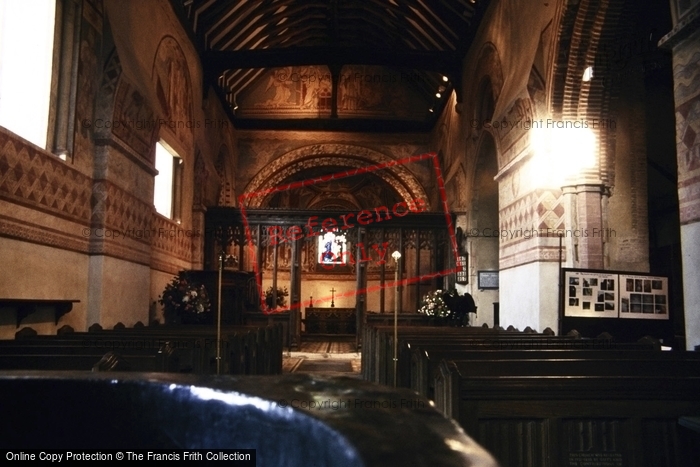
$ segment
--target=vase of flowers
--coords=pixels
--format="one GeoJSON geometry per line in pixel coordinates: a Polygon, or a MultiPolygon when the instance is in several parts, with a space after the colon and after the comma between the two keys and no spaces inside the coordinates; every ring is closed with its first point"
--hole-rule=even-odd
{"type": "Polygon", "coordinates": [[[279,308],[284,308],[286,305],[286,298],[289,294],[287,287],[277,289],[277,297],[276,304],[273,303],[273,288],[271,285],[265,292],[265,303],[268,309],[271,310],[279,308]]]}
{"type": "Polygon", "coordinates": [[[195,283],[191,279],[186,271],[182,271],[168,283],[158,301],[162,305],[164,316],[166,323],[195,324],[208,324],[211,320],[211,304],[206,289],[203,284],[195,283]]]}
{"type": "Polygon", "coordinates": [[[446,323],[450,315],[450,311],[442,296],[447,293],[453,294],[452,290],[450,292],[440,289],[437,290],[432,291],[424,295],[420,308],[418,310],[419,313],[431,316],[436,324],[442,324],[446,323]]]}

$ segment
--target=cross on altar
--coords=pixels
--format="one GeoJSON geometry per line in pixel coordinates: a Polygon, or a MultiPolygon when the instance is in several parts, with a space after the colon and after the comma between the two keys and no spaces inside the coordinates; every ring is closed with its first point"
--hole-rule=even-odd
{"type": "Polygon", "coordinates": [[[331,290],[332,296],[331,307],[334,307],[334,292],[336,291],[333,287],[331,290]]]}

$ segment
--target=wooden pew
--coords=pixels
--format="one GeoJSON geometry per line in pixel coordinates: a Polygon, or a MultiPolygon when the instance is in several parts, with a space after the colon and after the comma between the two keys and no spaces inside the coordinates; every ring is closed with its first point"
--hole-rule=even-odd
{"type": "MultiPolygon", "coordinates": [[[[228,374],[280,374],[282,370],[282,360],[284,336],[284,328],[278,324],[273,325],[249,326],[245,325],[227,326],[222,326],[221,343],[222,372],[228,374]]],[[[136,336],[154,335],[160,338],[164,335],[181,338],[195,338],[193,347],[199,350],[201,360],[200,371],[194,371],[201,374],[214,374],[216,370],[216,328],[209,326],[194,326],[184,329],[180,326],[155,326],[132,331],[136,336]]],[[[124,335],[125,330],[121,330],[119,335],[124,335]]]]}
{"type": "MultiPolygon", "coordinates": [[[[537,334],[492,330],[488,330],[481,328],[445,328],[441,330],[437,328],[400,328],[398,332],[398,344],[400,349],[404,342],[433,342],[461,344],[466,347],[481,348],[536,348],[561,347],[569,345],[578,347],[600,345],[598,341],[581,339],[574,343],[575,338],[567,336],[561,337],[537,334]]],[[[369,351],[375,354],[366,356],[367,372],[366,376],[368,380],[384,384],[393,384],[393,328],[390,332],[386,329],[379,328],[373,345],[369,351]]],[[[398,366],[404,369],[398,372],[406,374],[406,368],[411,362],[405,357],[399,357],[398,366]]],[[[405,380],[402,384],[406,387],[410,386],[409,380],[405,380]]]]}
{"type": "Polygon", "coordinates": [[[149,351],[156,353],[168,352],[169,361],[166,367],[172,372],[206,374],[206,365],[204,361],[204,350],[209,346],[214,346],[209,339],[185,333],[156,332],[152,333],[127,330],[107,331],[65,334],[58,336],[36,336],[28,338],[5,341],[0,341],[0,352],[8,352],[10,347],[22,347],[26,349],[39,349],[50,346],[57,347],[52,353],[78,353],[88,351],[102,355],[110,351],[116,352],[126,359],[135,352],[149,351]]]}
{"type": "MultiPolygon", "coordinates": [[[[149,370],[201,374],[216,374],[216,328],[205,326],[179,327],[155,326],[139,328],[95,331],[84,333],[70,333],[59,336],[33,336],[21,339],[0,341],[0,355],[42,354],[55,356],[51,368],[56,369],[64,356],[84,354],[97,356],[94,363],[111,350],[116,352],[127,361],[141,353],[157,354],[161,360],[167,355],[163,363],[149,370]]],[[[222,374],[282,374],[282,327],[278,325],[267,326],[227,326],[222,329],[222,374]]],[[[18,364],[23,361],[29,363],[36,359],[24,358],[18,360],[18,364]]]]}
{"type": "Polygon", "coordinates": [[[643,341],[635,343],[619,343],[596,339],[592,341],[587,339],[567,341],[563,344],[540,346],[539,341],[531,349],[507,350],[508,347],[521,347],[512,345],[511,341],[496,341],[493,346],[488,342],[469,342],[449,340],[437,343],[431,341],[406,339],[399,352],[399,386],[408,387],[432,400],[433,396],[432,385],[435,372],[441,360],[467,360],[529,358],[604,358],[612,359],[633,358],[636,352],[643,352],[645,356],[662,358],[670,356],[668,352],[661,352],[655,342],[643,341]]]}
{"type": "Polygon", "coordinates": [[[676,364],[660,360],[599,360],[594,363],[560,363],[544,360],[521,363],[514,375],[493,373],[504,370],[488,368],[496,361],[441,361],[435,383],[436,407],[448,416],[455,418],[470,436],[493,453],[503,466],[598,466],[602,465],[647,466],[674,466],[699,465],[690,459],[700,459],[697,443],[693,448],[678,423],[679,417],[700,414],[700,361],[696,358],[684,359],[679,351],[676,364]]]}
{"type": "MultiPolygon", "coordinates": [[[[362,375],[365,380],[386,384],[393,383],[393,344],[393,326],[366,326],[363,331],[363,343],[361,359],[362,375]]],[[[516,335],[520,334],[496,329],[464,327],[465,328],[447,327],[415,326],[398,327],[399,339],[409,336],[420,335],[430,336],[443,339],[449,336],[462,336],[466,337],[478,335],[483,336],[505,333],[516,335]]]]}
{"type": "MultiPolygon", "coordinates": [[[[221,366],[223,374],[281,374],[284,336],[284,328],[278,324],[260,326],[248,325],[223,326],[221,332],[221,366]]],[[[193,347],[199,350],[200,368],[194,372],[201,374],[216,374],[216,328],[209,326],[193,326],[183,330],[181,326],[157,326],[135,330],[132,335],[141,336],[149,335],[164,338],[164,336],[184,338],[194,338],[193,347]]],[[[125,335],[123,329],[119,335],[125,335]]]]}
{"type": "MultiPolygon", "coordinates": [[[[0,355],[0,370],[30,370],[63,371],[75,370],[86,371],[92,371],[96,365],[106,354],[85,350],[81,352],[67,351],[65,347],[48,347],[44,349],[32,349],[36,351],[18,348],[11,352],[6,352],[10,348],[5,348],[0,355]]],[[[125,357],[119,356],[122,360],[121,371],[156,372],[168,372],[168,358],[162,354],[145,351],[132,351],[125,357]]]]}
{"type": "MultiPolygon", "coordinates": [[[[411,387],[411,346],[433,344],[438,347],[454,346],[454,350],[461,349],[501,349],[506,350],[558,348],[585,349],[603,349],[622,348],[631,350],[660,348],[658,342],[647,341],[636,343],[617,343],[608,338],[581,338],[574,336],[554,336],[548,333],[523,332],[484,328],[422,327],[398,327],[398,385],[402,387],[411,387]]],[[[383,384],[393,384],[393,326],[376,326],[365,330],[365,343],[362,355],[362,371],[364,379],[383,384]]]]}
{"type": "Polygon", "coordinates": [[[99,341],[94,339],[86,340],[86,334],[75,333],[52,336],[35,336],[10,340],[0,340],[0,369],[48,369],[61,370],[80,369],[89,371],[109,352],[115,352],[123,363],[120,367],[135,371],[164,372],[179,372],[179,357],[172,342],[163,341],[155,342],[151,345],[114,346],[112,342],[106,341],[99,345],[99,341]],[[69,363],[72,358],[76,363],[69,363]]]}

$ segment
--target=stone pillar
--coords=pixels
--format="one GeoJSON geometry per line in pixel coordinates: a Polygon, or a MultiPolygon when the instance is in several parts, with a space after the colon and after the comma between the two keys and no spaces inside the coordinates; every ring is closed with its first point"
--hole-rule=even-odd
{"type": "Polygon", "coordinates": [[[700,274],[700,135],[700,75],[700,65],[697,58],[700,53],[700,3],[690,7],[684,2],[671,1],[674,12],[674,29],[659,42],[661,46],[673,49],[674,84],[678,170],[678,190],[680,213],[684,304],[686,348],[690,351],[700,344],[700,289],[698,285],[700,274]]]}
{"type": "Polygon", "coordinates": [[[604,269],[603,252],[603,233],[602,210],[602,191],[600,185],[578,185],[576,189],[576,225],[572,232],[578,239],[578,267],[588,269],[604,269]]]}
{"type": "Polygon", "coordinates": [[[198,205],[193,208],[192,215],[192,269],[199,270],[204,269],[204,265],[205,221],[206,206],[198,205]]]}
{"type": "Polygon", "coordinates": [[[566,229],[570,229],[577,224],[577,207],[576,186],[567,186],[562,188],[562,204],[564,207],[564,222],[565,230],[561,232],[562,240],[562,248],[569,254],[566,254],[562,266],[569,268],[577,267],[577,258],[575,253],[578,249],[578,238],[572,235],[567,235],[566,229]]]}

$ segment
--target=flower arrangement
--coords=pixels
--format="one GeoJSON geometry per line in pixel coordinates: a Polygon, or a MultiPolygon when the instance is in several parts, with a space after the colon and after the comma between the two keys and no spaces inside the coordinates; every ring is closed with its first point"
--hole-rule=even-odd
{"type": "Polygon", "coordinates": [[[271,285],[265,292],[265,303],[268,309],[272,309],[281,308],[286,306],[286,298],[289,294],[287,287],[277,289],[277,301],[276,306],[273,306],[273,288],[271,285]]]}
{"type": "Polygon", "coordinates": [[[192,281],[186,271],[182,271],[168,283],[158,301],[162,306],[166,322],[197,323],[202,323],[207,320],[211,305],[206,289],[203,284],[197,284],[192,281]]]}
{"type": "Polygon", "coordinates": [[[450,313],[450,311],[443,299],[443,295],[447,291],[440,289],[427,293],[424,297],[418,312],[429,316],[440,317],[447,317],[450,313]]]}

